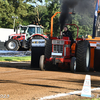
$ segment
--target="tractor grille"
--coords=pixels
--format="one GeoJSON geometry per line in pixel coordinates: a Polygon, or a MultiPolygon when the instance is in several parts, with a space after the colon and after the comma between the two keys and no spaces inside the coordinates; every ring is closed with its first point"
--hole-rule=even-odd
{"type": "Polygon", "coordinates": [[[56,53],[63,53],[63,45],[53,45],[53,52],[56,53]]]}

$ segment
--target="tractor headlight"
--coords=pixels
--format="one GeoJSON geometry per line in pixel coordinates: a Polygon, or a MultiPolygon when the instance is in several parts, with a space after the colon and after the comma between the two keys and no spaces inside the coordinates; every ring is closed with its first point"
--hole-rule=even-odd
{"type": "Polygon", "coordinates": [[[59,44],[64,45],[64,41],[60,40],[52,40],[52,44],[59,44]]]}

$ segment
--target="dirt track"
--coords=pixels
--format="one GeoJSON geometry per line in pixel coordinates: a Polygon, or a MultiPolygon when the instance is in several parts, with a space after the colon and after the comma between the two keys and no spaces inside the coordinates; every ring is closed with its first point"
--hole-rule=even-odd
{"type": "MultiPolygon", "coordinates": [[[[92,83],[91,82],[92,88],[100,87],[100,72],[96,72],[82,73],[84,72],[80,73],[78,72],[74,74],[69,71],[41,71],[38,69],[29,69],[30,63],[25,63],[21,65],[19,64],[16,65],[15,63],[10,64],[0,63],[0,96],[0,100],[36,100],[41,97],[58,94],[59,93],[66,93],[74,91],[81,90],[82,88],[85,76],[87,74],[91,75],[92,83]],[[9,98],[4,98],[3,99],[4,95],[9,95],[9,98]],[[2,97],[1,95],[2,93],[2,97]]],[[[55,100],[79,100],[84,98],[79,96],[74,95],[72,96],[70,96],[62,98],[58,98],[55,100]]],[[[97,94],[100,94],[100,91],[95,91],[91,93],[97,96],[97,94]]]]}

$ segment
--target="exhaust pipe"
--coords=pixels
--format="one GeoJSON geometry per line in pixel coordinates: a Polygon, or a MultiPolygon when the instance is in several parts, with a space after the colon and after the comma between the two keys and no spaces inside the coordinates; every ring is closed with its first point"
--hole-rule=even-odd
{"type": "Polygon", "coordinates": [[[60,36],[62,36],[62,31],[60,31],[60,36]]]}
{"type": "Polygon", "coordinates": [[[59,34],[58,38],[61,39],[63,38],[62,31],[60,31],[60,36],[59,34]]]}

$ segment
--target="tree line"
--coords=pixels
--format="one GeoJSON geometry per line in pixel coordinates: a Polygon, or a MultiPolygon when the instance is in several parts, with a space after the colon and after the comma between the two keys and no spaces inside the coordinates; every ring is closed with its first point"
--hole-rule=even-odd
{"type": "MultiPolygon", "coordinates": [[[[20,24],[23,25],[35,24],[37,23],[44,26],[44,32],[46,33],[50,33],[51,19],[52,15],[56,12],[60,12],[61,10],[61,0],[45,0],[45,4],[43,5],[39,5],[39,2],[42,3],[42,0],[23,0],[0,0],[0,27],[3,28],[13,28],[14,18],[13,20],[12,16],[18,16],[18,19],[16,19],[15,24],[16,26],[20,24]],[[34,7],[32,4],[33,2],[35,5],[34,7]],[[32,3],[30,4],[26,3],[28,2],[32,3]]],[[[91,10],[93,10],[92,14],[87,12],[82,14],[76,13],[75,15],[71,15],[69,19],[71,18],[71,21],[70,21],[66,21],[66,23],[74,24],[78,25],[79,29],[79,35],[83,35],[85,36],[87,34],[92,34],[93,26],[93,19],[94,7],[92,7],[93,9],[91,10]]],[[[58,35],[60,31],[60,27],[59,20],[60,14],[58,14],[54,19],[54,28],[53,33],[54,31],[54,36],[56,36],[58,35]]],[[[77,28],[74,26],[70,27],[69,25],[69,29],[74,33],[73,35],[74,39],[77,33],[77,28]]]]}

